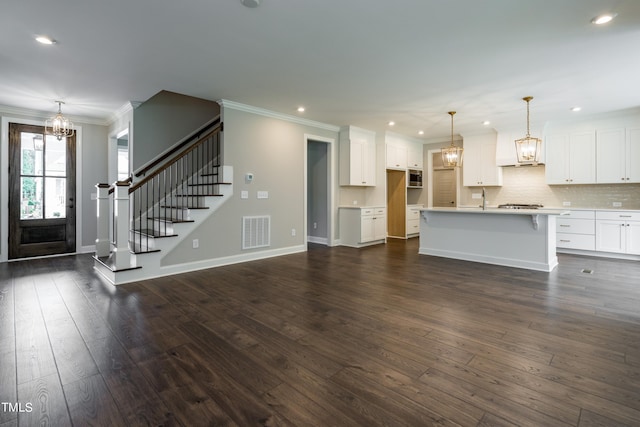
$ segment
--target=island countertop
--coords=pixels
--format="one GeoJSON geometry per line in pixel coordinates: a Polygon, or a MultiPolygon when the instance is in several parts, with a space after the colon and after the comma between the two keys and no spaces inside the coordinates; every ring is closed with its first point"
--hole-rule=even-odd
{"type": "Polygon", "coordinates": [[[547,209],[543,208],[535,209],[509,209],[493,207],[487,207],[485,210],[480,207],[433,207],[431,208],[425,208],[420,210],[423,212],[439,212],[462,213],[494,214],[521,215],[568,215],[570,211],[561,209],[547,209]]]}

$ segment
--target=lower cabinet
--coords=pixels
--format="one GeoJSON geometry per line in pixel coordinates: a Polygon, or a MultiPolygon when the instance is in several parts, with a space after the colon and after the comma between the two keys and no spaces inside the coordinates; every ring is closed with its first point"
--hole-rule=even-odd
{"type": "Polygon", "coordinates": [[[341,207],[339,210],[339,224],[341,244],[345,246],[358,247],[386,242],[386,207],[341,207]]]}
{"type": "Polygon", "coordinates": [[[556,247],[561,248],[585,250],[595,251],[596,247],[595,224],[595,211],[591,210],[583,211],[570,211],[569,215],[564,215],[557,217],[556,224],[556,247]]]}
{"type": "Polygon", "coordinates": [[[610,211],[605,211],[601,212],[596,212],[596,251],[619,253],[635,255],[640,255],[640,213],[636,212],[610,211]]]}
{"type": "Polygon", "coordinates": [[[423,209],[423,205],[408,205],[406,212],[406,233],[407,237],[414,237],[419,235],[420,229],[420,210],[423,209]]]}

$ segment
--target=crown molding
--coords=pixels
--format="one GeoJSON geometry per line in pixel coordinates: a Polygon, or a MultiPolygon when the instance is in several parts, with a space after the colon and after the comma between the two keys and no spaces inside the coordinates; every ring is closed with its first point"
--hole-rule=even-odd
{"type": "MultiPolygon", "coordinates": [[[[19,115],[29,117],[27,118],[46,120],[52,117],[54,114],[53,110],[48,112],[11,106],[0,105],[0,115],[19,115]]],[[[68,115],[65,114],[72,122],[85,124],[107,126],[108,122],[99,118],[82,116],[68,115]]]]}
{"type": "Polygon", "coordinates": [[[139,101],[128,101],[111,114],[107,122],[107,125],[110,125],[116,122],[119,118],[132,111],[139,107],[143,103],[139,101]]]}
{"type": "Polygon", "coordinates": [[[232,101],[222,99],[217,101],[221,107],[250,113],[286,121],[307,126],[318,128],[335,132],[340,132],[340,127],[295,116],[277,112],[232,101]]]}

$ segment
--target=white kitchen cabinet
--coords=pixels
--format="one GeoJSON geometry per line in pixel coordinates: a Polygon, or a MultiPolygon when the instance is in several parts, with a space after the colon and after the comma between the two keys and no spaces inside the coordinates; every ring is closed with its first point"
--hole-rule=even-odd
{"type": "Polygon", "coordinates": [[[399,143],[392,143],[386,142],[386,167],[389,169],[406,169],[407,167],[408,150],[406,145],[399,143]]]}
{"type": "Polygon", "coordinates": [[[423,143],[411,143],[408,148],[408,159],[407,163],[409,169],[413,169],[422,170],[424,161],[423,154],[423,143]]]}
{"type": "Polygon", "coordinates": [[[420,229],[420,210],[423,209],[423,205],[408,205],[406,212],[406,237],[414,237],[419,235],[420,229]]]}
{"type": "Polygon", "coordinates": [[[345,186],[375,186],[376,149],[375,142],[375,133],[370,131],[350,126],[342,129],[340,133],[340,185],[345,186]]]}
{"type": "Polygon", "coordinates": [[[545,139],[546,151],[546,166],[545,171],[547,184],[591,184],[596,183],[596,138],[595,131],[589,131],[566,134],[560,134],[550,135],[545,139]]]}
{"type": "Polygon", "coordinates": [[[595,210],[581,210],[579,211],[571,211],[566,215],[558,216],[556,220],[556,247],[559,249],[574,249],[594,251],[596,249],[595,222],[595,210]]]}
{"type": "Polygon", "coordinates": [[[360,247],[380,243],[384,243],[386,239],[386,207],[342,207],[339,209],[340,235],[341,244],[345,246],[356,247],[360,247]]]}
{"type": "Polygon", "coordinates": [[[640,129],[628,129],[621,128],[597,131],[597,183],[636,183],[640,182],[640,129]]]}
{"type": "Polygon", "coordinates": [[[597,251],[640,255],[640,212],[608,211],[598,211],[596,214],[596,249],[597,251]]]}
{"type": "Polygon", "coordinates": [[[502,168],[497,166],[496,161],[496,135],[492,134],[485,135],[465,136],[463,142],[463,186],[502,186],[502,168]]]}

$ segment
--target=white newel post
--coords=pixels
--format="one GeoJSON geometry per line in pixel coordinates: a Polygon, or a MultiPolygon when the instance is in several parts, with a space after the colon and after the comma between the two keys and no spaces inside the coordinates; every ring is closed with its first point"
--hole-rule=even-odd
{"type": "Polygon", "coordinates": [[[96,255],[98,258],[109,256],[110,252],[109,227],[109,184],[96,184],[97,192],[97,237],[95,242],[96,246],[96,255]]]}
{"type": "Polygon", "coordinates": [[[131,266],[131,253],[129,249],[129,225],[130,220],[129,201],[129,182],[115,182],[115,204],[114,208],[115,222],[114,236],[115,244],[115,266],[116,270],[130,268],[131,266]]]}

